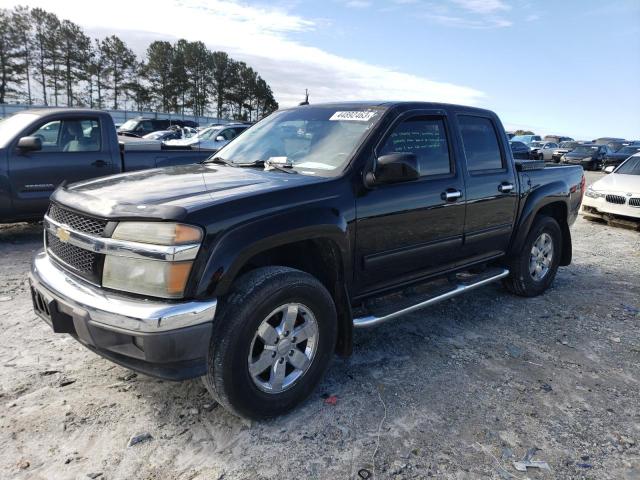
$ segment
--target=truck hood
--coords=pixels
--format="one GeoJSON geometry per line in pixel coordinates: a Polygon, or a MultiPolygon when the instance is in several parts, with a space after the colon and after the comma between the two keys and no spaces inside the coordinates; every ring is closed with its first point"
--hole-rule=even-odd
{"type": "Polygon", "coordinates": [[[186,216],[189,212],[244,196],[250,196],[269,191],[296,187],[301,185],[320,182],[323,178],[300,174],[289,174],[277,171],[265,171],[260,168],[233,167],[216,164],[193,164],[127,173],[73,184],[56,189],[51,199],[74,209],[104,218],[144,218],[180,220],[186,216]]]}

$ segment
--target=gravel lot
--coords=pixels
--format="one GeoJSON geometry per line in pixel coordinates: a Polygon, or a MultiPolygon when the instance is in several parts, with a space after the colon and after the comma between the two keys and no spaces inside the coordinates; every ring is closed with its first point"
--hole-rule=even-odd
{"type": "MultiPolygon", "coordinates": [[[[0,316],[3,330],[0,348],[0,477],[20,479],[87,478],[110,479],[166,479],[359,478],[365,468],[377,478],[537,478],[640,479],[640,282],[640,233],[578,219],[573,228],[574,263],[560,270],[553,288],[537,299],[524,299],[509,295],[496,284],[374,329],[356,332],[355,354],[348,360],[336,359],[318,391],[292,414],[267,422],[247,424],[212,403],[200,381],[169,383],[135,374],[96,356],[66,335],[56,335],[33,314],[25,278],[30,259],[41,243],[41,227],[22,224],[0,226],[0,316]],[[530,452],[533,459],[547,462],[550,470],[517,471],[512,464],[530,452]],[[127,444],[133,435],[147,433],[152,437],[128,448],[127,444]],[[326,402],[326,395],[336,395],[337,403],[326,402]]],[[[601,175],[589,173],[589,182],[601,175]]]]}

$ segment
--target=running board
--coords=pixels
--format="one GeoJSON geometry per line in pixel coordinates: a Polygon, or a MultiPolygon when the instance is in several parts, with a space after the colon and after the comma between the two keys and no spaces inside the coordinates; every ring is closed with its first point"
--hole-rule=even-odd
{"type": "Polygon", "coordinates": [[[384,322],[432,305],[493,282],[503,278],[509,275],[509,269],[495,269],[490,276],[482,276],[477,281],[461,282],[457,283],[452,289],[410,306],[382,316],[369,315],[352,319],[355,328],[364,328],[374,326],[384,322]]]}

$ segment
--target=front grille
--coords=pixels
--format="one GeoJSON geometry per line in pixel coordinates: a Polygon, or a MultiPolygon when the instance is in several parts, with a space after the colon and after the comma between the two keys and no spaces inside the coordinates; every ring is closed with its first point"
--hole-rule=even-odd
{"type": "Polygon", "coordinates": [[[626,203],[626,199],[624,196],[614,195],[606,195],[605,199],[606,199],[607,202],[615,204],[619,204],[621,205],[626,203]]]}
{"type": "Polygon", "coordinates": [[[640,197],[629,198],[629,205],[633,207],[640,207],[640,197]]]}
{"type": "Polygon", "coordinates": [[[103,235],[108,222],[107,221],[79,214],[61,207],[52,203],[48,212],[48,216],[57,222],[65,225],[77,231],[89,234],[102,236],[103,235]]]}
{"type": "Polygon", "coordinates": [[[102,255],[89,251],[61,241],[54,235],[49,232],[46,233],[48,251],[54,255],[59,260],[64,263],[65,266],[70,268],[82,276],[93,281],[98,281],[99,277],[99,272],[102,255]]]}

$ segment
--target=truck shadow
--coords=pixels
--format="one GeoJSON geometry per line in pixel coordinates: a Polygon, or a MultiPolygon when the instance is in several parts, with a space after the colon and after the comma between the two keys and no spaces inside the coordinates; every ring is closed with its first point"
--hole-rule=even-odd
{"type": "Polygon", "coordinates": [[[35,242],[42,243],[42,233],[43,229],[42,222],[27,223],[21,222],[22,223],[0,224],[0,244],[26,244],[35,242]]]}

